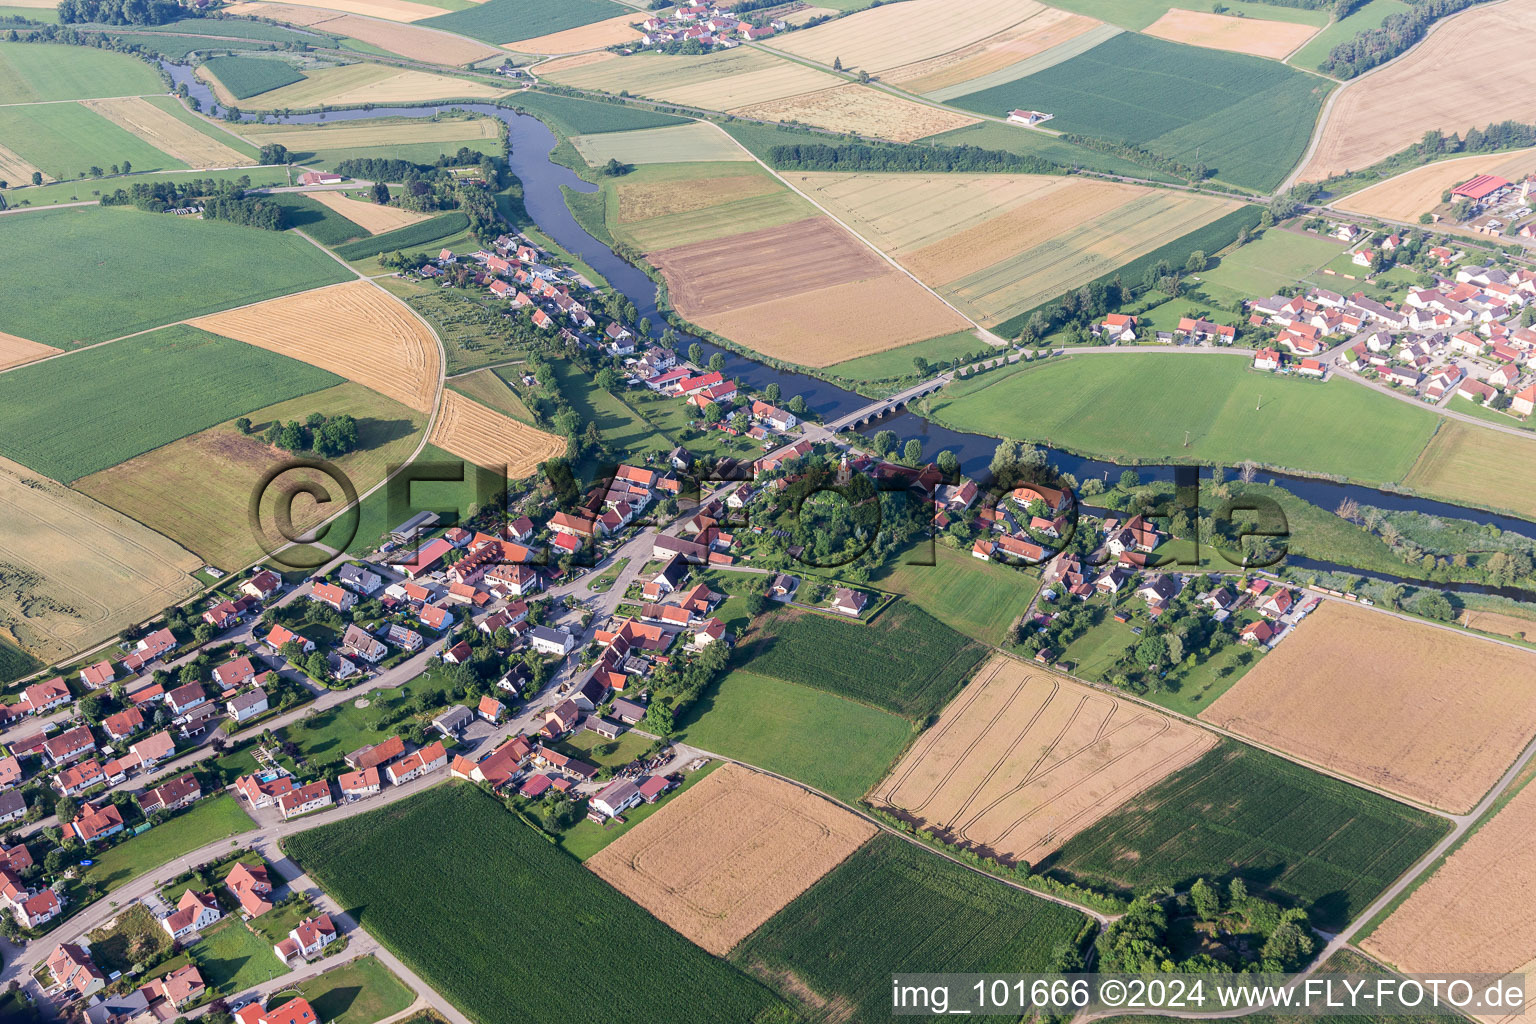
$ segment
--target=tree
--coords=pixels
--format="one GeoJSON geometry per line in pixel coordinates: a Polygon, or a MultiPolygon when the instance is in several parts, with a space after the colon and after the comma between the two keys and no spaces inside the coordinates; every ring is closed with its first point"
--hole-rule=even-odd
{"type": "Polygon", "coordinates": [[[777,403],[780,397],[781,393],[780,385],[776,382],[770,382],[764,389],[765,400],[771,404],[777,403]]]}
{"type": "Polygon", "coordinates": [[[103,716],[103,704],[101,698],[95,694],[88,694],[79,700],[77,707],[79,712],[86,721],[92,724],[99,724],[103,716]]]}
{"type": "Polygon", "coordinates": [[[939,452],[936,458],[936,464],[946,477],[952,479],[957,478],[960,472],[960,463],[958,457],[951,451],[946,449],[939,452]]]}
{"type": "Polygon", "coordinates": [[[805,399],[800,395],[796,395],[791,397],[787,405],[788,410],[802,417],[808,412],[808,406],[805,399]]]}
{"type": "Polygon", "coordinates": [[[607,176],[614,177],[625,175],[631,170],[630,166],[620,161],[616,158],[610,158],[603,168],[603,174],[607,176]]]}
{"type": "Polygon", "coordinates": [[[1221,907],[1219,893],[1203,878],[1199,878],[1192,886],[1189,893],[1191,901],[1198,916],[1203,920],[1209,921],[1219,916],[1221,907]]]}
{"type": "Polygon", "coordinates": [[[61,823],[67,823],[74,820],[78,813],[78,803],[72,798],[64,795],[55,804],[55,813],[61,823]]]}
{"type": "Polygon", "coordinates": [[[1248,899],[1248,893],[1245,881],[1239,877],[1234,877],[1229,883],[1228,889],[1229,895],[1229,906],[1238,907],[1248,899]]]}
{"type": "Polygon", "coordinates": [[[995,448],[993,456],[989,465],[989,470],[994,477],[1001,477],[1017,466],[1019,461],[1019,443],[1008,439],[1002,439],[995,448]]]}
{"type": "Polygon", "coordinates": [[[124,160],[121,165],[123,174],[130,174],[132,170],[132,166],[130,161],[124,160]]]}
{"type": "Polygon", "coordinates": [[[746,610],[749,616],[755,618],[768,610],[769,600],[761,591],[754,590],[747,595],[745,605],[746,610]]]}
{"type": "Polygon", "coordinates": [[[1151,669],[1166,663],[1168,651],[1166,642],[1163,637],[1154,635],[1145,635],[1136,647],[1135,656],[1137,661],[1151,669]]]}
{"type": "Polygon", "coordinates": [[[671,735],[675,729],[673,712],[669,705],[657,700],[650,705],[643,721],[646,731],[665,737],[671,735]]]}
{"type": "Polygon", "coordinates": [[[843,67],[839,56],[835,56],[834,61],[832,66],[834,71],[842,71],[843,67]]]}
{"type": "Polygon", "coordinates": [[[235,425],[238,431],[243,435],[249,435],[252,429],[252,422],[249,417],[241,416],[235,421],[235,425]]]}
{"type": "Polygon", "coordinates": [[[702,364],[703,354],[702,346],[697,341],[690,344],[687,353],[688,361],[697,367],[702,364]]]}
{"type": "Polygon", "coordinates": [[[376,204],[382,205],[386,205],[390,202],[391,196],[387,183],[380,181],[375,181],[371,187],[371,197],[376,204]]]}
{"type": "Polygon", "coordinates": [[[919,439],[914,438],[907,441],[903,449],[903,461],[910,466],[916,466],[921,461],[923,448],[922,443],[919,439]]]}
{"type": "Polygon", "coordinates": [[[707,422],[712,424],[720,422],[724,415],[722,410],[718,404],[714,402],[708,402],[704,408],[704,417],[707,422]]]}
{"type": "Polygon", "coordinates": [[[323,457],[332,458],[354,451],[359,447],[360,439],[356,420],[350,414],[341,414],[326,419],[315,434],[314,445],[316,452],[323,457]]]}
{"type": "Polygon", "coordinates": [[[605,366],[595,375],[594,380],[598,387],[611,392],[618,386],[619,374],[610,366],[605,366]]]}
{"type": "Polygon", "coordinates": [[[43,177],[41,171],[34,171],[31,175],[31,183],[35,186],[40,186],[43,181],[43,177]]]}
{"type": "Polygon", "coordinates": [[[875,434],[872,440],[872,448],[882,457],[887,457],[892,453],[896,446],[898,438],[894,431],[883,429],[875,434]]]}
{"type": "Polygon", "coordinates": [[[1186,273],[1199,273],[1205,271],[1208,266],[1208,259],[1207,255],[1204,251],[1196,250],[1189,255],[1184,268],[1186,273]]]}
{"type": "Polygon", "coordinates": [[[637,331],[642,338],[649,338],[653,329],[652,320],[648,317],[642,317],[637,325],[637,331]]]}
{"type": "Polygon", "coordinates": [[[725,366],[725,358],[723,353],[717,351],[710,356],[708,363],[709,370],[713,372],[719,372],[723,370],[725,366]]]}
{"type": "Polygon", "coordinates": [[[1288,969],[1310,955],[1314,948],[1314,941],[1294,919],[1286,918],[1270,934],[1261,951],[1261,959],[1281,970],[1288,969]]]}
{"type": "Polygon", "coordinates": [[[266,165],[280,165],[289,163],[289,155],[286,146],[281,144],[266,144],[261,147],[259,155],[259,163],[266,165]]]}
{"type": "Polygon", "coordinates": [[[1128,490],[1138,487],[1140,483],[1140,478],[1138,473],[1132,469],[1127,469],[1120,474],[1119,483],[1120,488],[1128,490]]]}

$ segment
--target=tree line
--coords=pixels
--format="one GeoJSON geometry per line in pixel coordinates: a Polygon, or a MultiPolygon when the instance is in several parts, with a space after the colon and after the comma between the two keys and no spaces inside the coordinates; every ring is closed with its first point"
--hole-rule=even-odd
{"type": "MultiPolygon", "coordinates": [[[[270,423],[263,434],[263,439],[269,444],[295,454],[312,451],[323,458],[335,458],[357,450],[360,440],[356,419],[348,414],[326,415],[315,411],[304,420],[285,423],[275,420],[270,423]]],[[[240,417],[236,422],[237,429],[245,435],[252,431],[252,423],[248,417],[240,417]]]]}
{"type": "Polygon", "coordinates": [[[771,146],[768,151],[769,163],[777,169],[810,170],[962,172],[1059,174],[1067,172],[1062,165],[1037,157],[971,146],[941,147],[903,146],[857,143],[801,143],[771,146]]]}
{"type": "Polygon", "coordinates": [[[1344,79],[1355,77],[1394,58],[1422,39],[1432,25],[1441,18],[1454,14],[1485,0],[1415,0],[1407,10],[1390,15],[1377,27],[1366,29],[1349,40],[1334,47],[1320,69],[1326,73],[1344,79]]]}
{"type": "Polygon", "coordinates": [[[112,25],[157,25],[183,18],[200,16],[202,12],[195,8],[184,7],[173,0],[60,0],[57,7],[59,21],[64,24],[83,23],[98,23],[112,25]]]}
{"type": "Polygon", "coordinates": [[[101,197],[103,206],[132,205],[141,210],[162,213],[172,209],[200,205],[204,219],[219,220],[266,230],[279,231],[286,226],[284,208],[270,200],[246,195],[245,191],[250,185],[249,177],[243,175],[233,182],[210,179],[195,179],[179,182],[135,183],[128,189],[120,188],[101,197]]]}

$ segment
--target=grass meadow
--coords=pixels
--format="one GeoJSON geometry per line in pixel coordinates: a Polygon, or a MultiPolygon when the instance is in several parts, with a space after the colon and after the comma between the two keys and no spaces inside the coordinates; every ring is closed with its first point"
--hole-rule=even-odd
{"type": "Polygon", "coordinates": [[[372,1024],[403,1012],[415,1000],[415,993],[374,956],[370,955],[354,959],[342,967],[334,968],[301,984],[297,992],[309,1001],[318,1019],[333,1024],[372,1024]]]}
{"type": "Polygon", "coordinates": [[[100,179],[89,179],[48,183],[41,186],[6,189],[2,194],[10,206],[39,206],[97,199],[120,188],[127,190],[132,184],[199,179],[213,179],[223,181],[236,181],[243,176],[248,177],[253,188],[289,184],[288,173],[282,168],[258,166],[226,170],[211,171],[193,170],[151,173],[110,176],[100,179]]]}
{"type": "Polygon", "coordinates": [[[270,943],[254,932],[236,915],[231,915],[203,932],[201,939],[189,948],[189,953],[210,990],[226,998],[285,974],[289,970],[277,958],[270,943]]]}
{"type": "Polygon", "coordinates": [[[0,104],[10,104],[158,93],[165,90],[152,64],[137,58],[107,50],[59,44],[0,42],[0,104]]]}
{"type": "Polygon", "coordinates": [[[984,562],[943,543],[935,543],[931,549],[922,541],[902,557],[915,560],[932,556],[933,564],[899,563],[887,566],[874,582],[883,589],[898,592],[950,628],[984,643],[1000,646],[1010,625],[1025,611],[1039,587],[1039,575],[998,563],[984,562]]]}
{"type": "Polygon", "coordinates": [[[829,1019],[871,1023],[890,1020],[891,974],[905,972],[1042,972],[1051,970],[1061,948],[1081,942],[1088,918],[1073,910],[1014,889],[895,836],[880,833],[767,922],[732,953],[732,960],[768,978],[783,980],[786,992],[804,998],[805,988],[815,995],[805,1002],[821,1010],[831,1003],[840,1011],[829,1019]]]}
{"type": "Polygon", "coordinates": [[[1205,290],[1218,289],[1218,298],[1254,298],[1273,294],[1281,287],[1311,276],[1322,266],[1339,255],[1345,247],[1345,243],[1316,235],[1274,228],[1264,231],[1260,237],[1222,257],[1214,268],[1199,275],[1199,283],[1205,290]]]}
{"type": "Polygon", "coordinates": [[[1316,68],[1326,59],[1333,48],[1352,39],[1363,31],[1379,27],[1388,16],[1410,10],[1411,6],[1403,0],[1368,0],[1342,20],[1331,20],[1326,27],[1292,55],[1289,62],[1298,67],[1316,68]]]}
{"type": "Polygon", "coordinates": [[[849,803],[856,803],[886,772],[912,736],[912,724],[894,714],[816,689],[737,669],[709,688],[678,724],[679,738],[690,744],[798,780],[849,803]]]}
{"type": "Polygon", "coordinates": [[[184,319],[351,279],[351,275],[321,250],[296,235],[123,208],[79,207],[0,217],[0,250],[29,253],[29,259],[0,261],[0,293],[8,297],[0,311],[0,330],[62,349],[107,340],[184,319]]]}
{"type": "Polygon", "coordinates": [[[556,1019],[567,1024],[608,1024],[616,1020],[665,1020],[681,1024],[782,1020],[782,1003],[768,989],[674,933],[472,785],[439,786],[383,809],[293,835],[284,842],[289,855],[388,949],[471,1018],[490,1024],[556,1019]],[[421,884],[424,879],[448,879],[453,885],[421,884]]]}
{"type": "Polygon", "coordinates": [[[1275,466],[1375,483],[1396,482],[1406,475],[1435,430],[1434,414],[1344,381],[1312,382],[1252,371],[1243,355],[1119,353],[1072,356],[951,386],[937,396],[931,408],[937,419],[958,429],[1023,439],[1041,440],[1080,453],[1125,461],[1171,459],[1234,465],[1248,459],[1275,466]]]}
{"type": "Polygon", "coordinates": [[[109,892],[156,867],[221,839],[253,830],[256,825],[231,795],[222,794],[201,800],[190,809],[140,835],[127,840],[103,852],[85,874],[87,880],[109,892]]]}
{"type": "Polygon", "coordinates": [[[343,215],[302,193],[275,193],[266,197],[284,209],[284,222],[287,227],[300,230],[322,244],[328,246],[335,246],[369,235],[366,230],[343,215]]]}
{"type": "Polygon", "coordinates": [[[914,359],[921,358],[936,366],[947,366],[951,360],[958,360],[978,352],[989,352],[992,347],[981,341],[974,330],[967,330],[838,363],[826,368],[826,374],[857,382],[889,381],[918,375],[914,359]]]}
{"type": "Polygon", "coordinates": [[[1315,925],[1332,930],[1350,920],[1437,841],[1448,827],[1446,821],[1246,745],[1225,741],[1200,760],[1156,784],[1127,805],[1076,835],[1035,869],[1103,888],[1127,892],[1164,884],[1185,887],[1199,876],[1223,884],[1232,877],[1242,877],[1249,886],[1306,909],[1315,925]]]}
{"type": "Polygon", "coordinates": [[[524,92],[510,96],[506,102],[517,109],[545,120],[559,133],[566,136],[642,129],[687,124],[689,119],[624,105],[538,92],[524,92]]]}
{"type": "Polygon", "coordinates": [[[68,483],[247,412],[340,383],[340,377],[302,362],[180,323],[79,353],[26,366],[0,376],[0,453],[52,478],[68,483]]]}

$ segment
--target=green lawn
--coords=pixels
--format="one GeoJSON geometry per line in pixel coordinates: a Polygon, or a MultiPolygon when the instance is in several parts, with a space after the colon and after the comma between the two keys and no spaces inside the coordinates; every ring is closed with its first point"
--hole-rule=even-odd
{"type": "MultiPolygon", "coordinates": [[[[550,362],[558,389],[579,415],[581,423],[595,423],[608,447],[620,458],[656,451],[665,452],[676,446],[667,436],[658,431],[611,393],[597,386],[590,377],[564,359],[550,362]]],[[[577,479],[587,480],[595,466],[589,458],[577,467],[577,479]]]]}
{"type": "Polygon", "coordinates": [[[560,835],[560,847],[581,861],[585,861],[614,841],[726,762],[716,759],[703,768],[688,775],[682,784],[651,804],[642,804],[625,812],[622,823],[615,824],[613,819],[601,825],[585,818],[560,835]]]}
{"type": "Polygon", "coordinates": [[[78,103],[62,102],[0,107],[0,136],[13,151],[52,178],[61,179],[87,178],[93,166],[106,170],[127,160],[133,167],[146,171],[167,171],[187,168],[188,164],[157,149],[141,138],[78,103]]]}
{"type": "Polygon", "coordinates": [[[266,939],[253,933],[237,915],[231,915],[204,932],[200,941],[190,947],[189,951],[210,991],[222,997],[232,996],[256,985],[265,983],[288,972],[288,968],[279,961],[266,939]]]}
{"type": "Polygon", "coordinates": [[[606,0],[487,0],[487,2],[459,11],[426,19],[418,24],[476,38],[495,45],[499,45],[545,35],[634,12],[632,8],[606,0]]]}
{"type": "Polygon", "coordinates": [[[273,909],[250,922],[250,926],[270,945],[274,945],[281,941],[302,920],[316,913],[316,908],[307,898],[295,897],[284,905],[273,909]]]}
{"type": "Polygon", "coordinates": [[[1200,284],[1224,289],[1223,297],[1260,298],[1274,294],[1281,285],[1294,285],[1337,256],[1346,246],[1336,239],[1271,227],[1257,239],[1220,258],[1218,265],[1198,276],[1200,284]]]}
{"type": "MultiPolygon", "coordinates": [[[[120,188],[127,190],[132,184],[197,179],[214,179],[220,181],[236,181],[243,176],[248,177],[252,187],[288,184],[289,176],[285,169],[272,167],[249,167],[227,170],[162,172],[113,176],[104,178],[57,182],[38,186],[12,187],[1,193],[10,207],[39,206],[97,199],[120,188]]],[[[151,102],[162,97],[151,97],[151,102]]],[[[229,138],[231,145],[237,140],[229,138]]]]}
{"type": "MultiPolygon", "coordinates": [[[[1003,564],[984,562],[941,542],[932,546],[935,565],[897,564],[887,566],[875,581],[880,588],[901,593],[949,627],[972,638],[993,645],[1001,644],[1011,623],[1023,613],[1039,586],[1039,576],[1003,564]]],[[[908,558],[927,557],[930,549],[922,542],[901,557],[908,558]]]]}
{"type": "Polygon", "coordinates": [[[1290,58],[1290,63],[1298,67],[1317,68],[1324,62],[1333,48],[1352,39],[1361,32],[1378,27],[1390,14],[1406,12],[1412,8],[1402,0],[1369,0],[1341,21],[1332,21],[1290,58]]]}
{"type": "Polygon", "coordinates": [[[593,731],[582,731],[554,744],[555,748],[577,758],[602,767],[621,767],[639,758],[652,744],[652,740],[632,732],[625,732],[616,739],[610,740],[593,731]]]}
{"type": "Polygon", "coordinates": [[[357,958],[341,967],[333,969],[300,985],[297,992],[308,1000],[313,1008],[317,1019],[332,1024],[371,1024],[404,1011],[415,1000],[415,993],[375,957],[371,955],[357,958]]]}
{"type": "Polygon", "coordinates": [[[1265,192],[1277,187],[1304,151],[1323,100],[1333,84],[1328,80],[1295,70],[1277,62],[1241,54],[1184,45],[1134,33],[1121,33],[1080,55],[1016,81],[973,92],[950,101],[960,108],[999,117],[1013,107],[1026,106],[1054,113],[1051,129],[1137,145],[1190,166],[1203,163],[1220,181],[1265,192]]]}
{"type": "Polygon", "coordinates": [[[853,804],[884,775],[912,735],[912,726],[899,716],[815,689],[736,669],[710,688],[678,723],[679,739],[702,749],[791,777],[853,804]]]}
{"type": "Polygon", "coordinates": [[[110,891],[160,865],[224,838],[253,830],[256,825],[231,795],[222,794],[201,800],[189,810],[142,834],[127,840],[105,851],[86,872],[85,879],[110,891]]]}
{"type": "Polygon", "coordinates": [[[1123,460],[1173,459],[1234,465],[1247,459],[1308,472],[1332,474],[1375,484],[1403,479],[1428,441],[1437,420],[1432,413],[1338,379],[1322,384],[1255,372],[1241,356],[1118,353],[1074,356],[949,387],[934,400],[935,418],[958,429],[1048,442],[1076,452],[1123,460]]]}
{"type": "Polygon", "coordinates": [[[28,253],[29,259],[0,261],[0,293],[9,297],[0,310],[0,331],[63,348],[110,339],[184,319],[351,279],[351,275],[325,253],[297,235],[121,208],[85,207],[32,212],[0,217],[0,250],[28,253]]]}
{"type": "Polygon", "coordinates": [[[280,738],[297,744],[303,757],[314,767],[341,761],[346,754],[356,749],[381,742],[401,730],[400,722],[381,728],[379,724],[400,701],[409,701],[420,695],[426,696],[432,706],[440,704],[449,687],[446,678],[441,672],[427,672],[399,689],[375,690],[368,694],[369,707],[359,708],[348,702],[307,717],[280,731],[280,738]]]}
{"type": "Polygon", "coordinates": [[[0,42],[0,104],[137,95],[163,92],[164,88],[154,67],[146,61],[108,50],[58,44],[0,42]]]}
{"type": "Polygon", "coordinates": [[[826,374],[856,382],[881,381],[917,376],[914,358],[922,358],[937,366],[945,366],[952,360],[957,360],[978,352],[985,353],[993,351],[992,347],[979,339],[972,329],[837,363],[826,368],[826,374]]]}
{"type": "Polygon", "coordinates": [[[341,378],[298,360],[180,324],[22,368],[0,376],[0,453],[61,482],[70,482],[240,415],[342,383],[341,378]],[[52,414],[65,402],[72,411],[67,417],[52,414]]]}

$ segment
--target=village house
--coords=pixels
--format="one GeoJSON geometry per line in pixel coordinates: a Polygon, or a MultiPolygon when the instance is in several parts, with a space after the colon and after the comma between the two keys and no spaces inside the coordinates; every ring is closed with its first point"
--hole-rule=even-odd
{"type": "Polygon", "coordinates": [[[108,716],[101,722],[103,730],[109,740],[115,742],[120,741],[129,737],[142,728],[145,722],[145,715],[137,708],[131,708],[108,716]]]}
{"type": "Polygon", "coordinates": [[[302,920],[288,933],[288,937],[274,946],[274,950],[280,960],[291,967],[299,960],[307,962],[320,955],[324,948],[339,937],[337,930],[328,913],[302,920]]]}
{"type": "Polygon", "coordinates": [[[562,657],[569,653],[575,647],[575,638],[566,630],[543,626],[534,626],[527,633],[528,640],[533,649],[543,654],[562,657]]]}
{"type": "Polygon", "coordinates": [[[254,775],[237,778],[234,787],[236,793],[242,798],[248,801],[253,809],[260,809],[275,806],[278,799],[294,790],[296,785],[292,777],[285,775],[263,780],[254,775]]]}
{"type": "Polygon", "coordinates": [[[18,704],[26,714],[37,714],[46,712],[70,703],[73,699],[67,685],[61,676],[26,687],[18,704]]]}
{"type": "Polygon", "coordinates": [[[238,724],[242,724],[267,712],[270,708],[267,692],[260,687],[230,699],[226,705],[227,713],[238,724]]]}
{"type": "Polygon", "coordinates": [[[864,593],[847,588],[837,588],[829,607],[835,612],[856,618],[863,610],[867,604],[869,598],[864,593]]]}
{"type": "Polygon", "coordinates": [[[95,690],[107,685],[114,681],[116,677],[116,670],[110,661],[104,660],[93,665],[87,666],[80,671],[80,678],[82,683],[88,690],[95,690]]]}
{"type": "Polygon", "coordinates": [[[628,779],[620,779],[612,782],[590,799],[589,806],[603,818],[615,818],[628,809],[641,803],[643,798],[638,787],[628,779]]]}
{"type": "Polygon", "coordinates": [[[258,917],[272,909],[274,903],[271,899],[273,887],[265,864],[250,865],[243,862],[237,862],[225,879],[225,886],[238,903],[245,914],[250,917],[258,917]]]}
{"type": "Polygon", "coordinates": [[[274,624],[264,641],[272,651],[280,653],[282,648],[290,642],[296,643],[303,653],[311,653],[316,650],[316,645],[308,639],[295,633],[283,626],[274,624]]]}
{"type": "Polygon", "coordinates": [[[208,702],[208,697],[201,683],[193,682],[170,691],[166,696],[166,703],[172,714],[180,716],[208,702]]]}
{"type": "Polygon", "coordinates": [[[202,796],[200,785],[195,775],[189,774],[140,794],[137,799],[141,809],[146,817],[156,812],[171,812],[190,805],[202,796]]]}
{"type": "Polygon", "coordinates": [[[186,936],[200,931],[219,920],[222,916],[217,900],[212,892],[200,893],[189,887],[182,895],[177,904],[177,909],[160,921],[172,940],[181,940],[186,936]]]}
{"type": "Polygon", "coordinates": [[[85,726],[79,726],[44,741],[43,749],[48,764],[55,766],[67,765],[96,750],[96,742],[90,728],[85,726]]]}
{"type": "Polygon", "coordinates": [[[1138,321],[1136,316],[1116,313],[1107,315],[1102,322],[1093,324],[1090,328],[1090,332],[1093,336],[1112,343],[1136,341],[1138,321]]]}
{"type": "Polygon", "coordinates": [[[78,997],[88,996],[102,989],[107,979],[97,967],[87,949],[80,945],[66,943],[58,946],[47,960],[47,967],[56,984],[78,997]]]}
{"type": "Polygon", "coordinates": [[[161,731],[130,745],[129,749],[146,770],[173,755],[175,750],[174,741],[168,731],[161,731]]]}
{"type": "Polygon", "coordinates": [[[295,789],[278,798],[277,803],[278,809],[285,820],[333,805],[333,799],[329,783],[322,779],[295,789]]]}
{"type": "Polygon", "coordinates": [[[361,566],[346,563],[337,570],[337,578],[345,585],[366,596],[371,595],[383,585],[383,578],[378,574],[361,566]]]}
{"type": "Polygon", "coordinates": [[[235,1013],[235,1024],[320,1024],[310,1004],[303,997],[296,997],[273,1009],[264,1009],[259,1002],[252,1002],[235,1013]]]}
{"type": "Polygon", "coordinates": [[[242,656],[215,668],[212,673],[214,681],[225,691],[250,685],[255,682],[256,672],[252,662],[248,656],[242,656]]]}
{"type": "Polygon", "coordinates": [[[379,793],[381,789],[381,777],[378,769],[371,767],[355,772],[344,773],[338,777],[338,784],[344,799],[354,800],[379,793]]]}
{"type": "Polygon", "coordinates": [[[343,635],[341,649],[343,654],[356,657],[371,664],[376,664],[388,655],[388,649],[386,645],[362,628],[354,624],[349,624],[343,635]]]}
{"type": "MultiPolygon", "coordinates": [[[[93,759],[81,762],[56,774],[51,783],[54,789],[64,796],[76,796],[92,786],[102,783],[105,779],[103,767],[100,763],[93,759]]],[[[14,791],[7,791],[3,796],[8,796],[14,791]]]]}
{"type": "Polygon", "coordinates": [[[343,614],[347,613],[356,604],[357,595],[351,591],[330,583],[317,583],[313,586],[310,596],[311,600],[324,604],[343,614]]]}
{"type": "Polygon", "coordinates": [[[447,763],[447,753],[441,741],[435,742],[387,766],[383,772],[392,785],[403,785],[415,779],[445,767],[447,763]]]}
{"type": "Polygon", "coordinates": [[[154,1012],[152,1004],[163,999],[179,1010],[196,1001],[206,992],[206,985],[196,965],[189,963],[159,978],[153,979],[135,993],[144,996],[147,1003],[151,1004],[151,1015],[158,1020],[160,1015],[154,1012]]]}
{"type": "Polygon", "coordinates": [[[347,765],[354,770],[361,770],[368,767],[381,767],[390,761],[404,754],[404,742],[397,734],[379,744],[358,749],[345,755],[344,760],[347,765]]]}
{"type": "Polygon", "coordinates": [[[125,826],[120,812],[114,804],[104,801],[99,807],[88,803],[81,807],[79,815],[66,826],[66,832],[72,834],[81,842],[86,844],[121,833],[125,826]]]}

